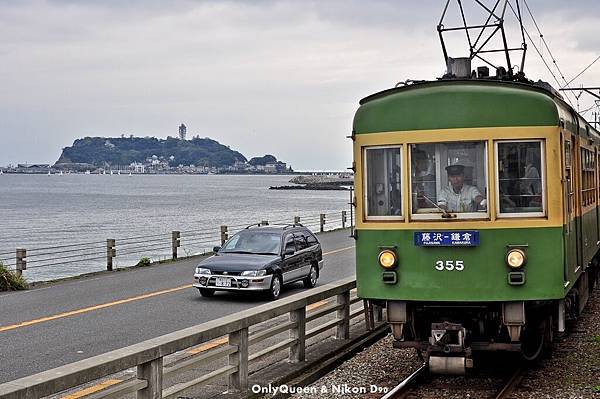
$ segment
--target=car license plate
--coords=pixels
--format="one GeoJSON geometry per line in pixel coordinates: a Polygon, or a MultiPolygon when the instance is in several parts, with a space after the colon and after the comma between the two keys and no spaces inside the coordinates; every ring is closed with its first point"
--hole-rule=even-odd
{"type": "Polygon", "coordinates": [[[230,278],[220,277],[216,277],[216,280],[215,285],[218,287],[231,287],[231,280],[230,278]]]}

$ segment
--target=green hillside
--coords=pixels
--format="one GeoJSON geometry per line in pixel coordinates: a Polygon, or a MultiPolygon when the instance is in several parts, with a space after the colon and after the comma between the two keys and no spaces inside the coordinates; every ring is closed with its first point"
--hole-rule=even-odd
{"type": "Polygon", "coordinates": [[[237,161],[246,162],[245,156],[214,140],[207,138],[195,138],[191,140],[182,140],[174,138],[160,139],[149,137],[144,138],[134,137],[87,137],[75,140],[72,146],[64,148],[60,157],[56,164],[89,164],[99,167],[119,165],[128,165],[134,162],[143,162],[148,158],[155,156],[167,160],[170,166],[185,165],[224,167],[232,165],[237,161]]]}

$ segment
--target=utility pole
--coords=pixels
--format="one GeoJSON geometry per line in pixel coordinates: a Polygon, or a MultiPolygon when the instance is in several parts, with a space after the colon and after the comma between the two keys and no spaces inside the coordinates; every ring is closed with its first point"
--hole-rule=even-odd
{"type": "MultiPolygon", "coordinates": [[[[600,87],[580,87],[578,88],[562,88],[558,90],[563,91],[578,91],[587,93],[595,98],[594,102],[596,107],[600,107],[600,87]],[[592,91],[596,90],[599,92],[595,93],[592,91]]],[[[592,115],[593,115],[592,119],[594,119],[588,123],[592,124],[597,128],[600,122],[599,119],[600,116],[598,112],[593,112],[592,115]]]]}
{"type": "Polygon", "coordinates": [[[581,87],[577,88],[561,88],[560,91],[583,91],[591,95],[597,99],[600,100],[600,87],[581,87]],[[598,90],[599,92],[598,94],[594,93],[593,90],[598,90]]]}

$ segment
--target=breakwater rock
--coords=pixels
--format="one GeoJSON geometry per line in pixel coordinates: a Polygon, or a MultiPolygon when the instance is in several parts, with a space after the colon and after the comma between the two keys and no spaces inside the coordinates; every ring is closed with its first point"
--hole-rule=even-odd
{"type": "Polygon", "coordinates": [[[347,187],[335,184],[308,184],[304,185],[298,185],[290,186],[292,185],[280,186],[272,186],[268,189],[277,190],[348,190],[347,187]]]}
{"type": "Polygon", "coordinates": [[[351,186],[355,183],[351,174],[340,174],[338,175],[312,175],[308,176],[302,175],[293,177],[289,182],[294,184],[311,185],[330,185],[347,186],[351,186]]]}

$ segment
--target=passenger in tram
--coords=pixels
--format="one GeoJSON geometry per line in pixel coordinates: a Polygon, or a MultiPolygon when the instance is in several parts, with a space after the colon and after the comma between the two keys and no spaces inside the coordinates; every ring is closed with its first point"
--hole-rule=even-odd
{"type": "Polygon", "coordinates": [[[430,203],[436,199],[436,177],[433,169],[434,165],[428,157],[427,152],[420,150],[415,151],[413,157],[414,161],[413,169],[414,173],[413,180],[413,193],[417,193],[417,202],[414,204],[416,209],[431,207],[430,203]]]}
{"type": "Polygon", "coordinates": [[[450,212],[475,212],[478,210],[485,210],[487,206],[487,202],[476,187],[464,183],[465,178],[464,171],[464,165],[456,164],[445,167],[448,175],[449,186],[442,189],[438,198],[438,206],[450,212]]]}
{"type": "Polygon", "coordinates": [[[541,206],[541,177],[535,165],[539,162],[536,162],[532,153],[528,153],[527,156],[526,163],[523,176],[520,180],[520,193],[527,202],[526,206],[541,206]]]}

